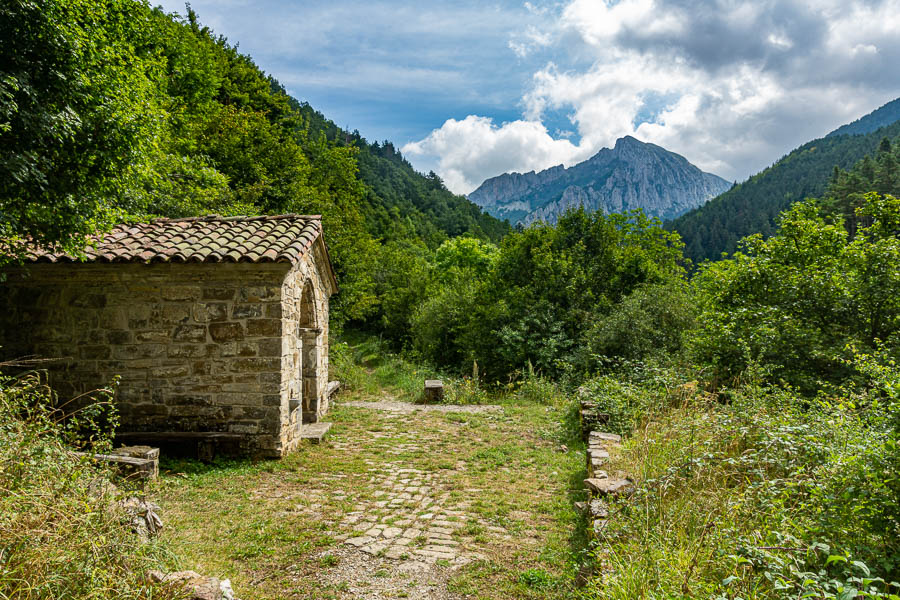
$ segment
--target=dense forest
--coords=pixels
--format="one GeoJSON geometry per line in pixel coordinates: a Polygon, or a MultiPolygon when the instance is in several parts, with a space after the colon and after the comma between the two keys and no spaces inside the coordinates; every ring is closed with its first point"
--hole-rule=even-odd
{"type": "Polygon", "coordinates": [[[834,166],[844,169],[850,168],[864,156],[875,151],[884,136],[895,140],[900,134],[900,123],[894,121],[891,125],[863,134],[829,136],[806,143],[779,160],[769,167],[699,208],[666,224],[667,229],[678,231],[685,243],[685,256],[696,264],[707,259],[716,260],[725,252],[734,252],[740,239],[754,233],[760,233],[767,237],[776,232],[778,215],[794,203],[808,198],[821,196],[825,191],[834,166]]]}
{"type": "MultiPolygon", "coordinates": [[[[234,46],[202,25],[193,11],[182,20],[135,0],[13,0],[0,5],[0,227],[4,263],[19,261],[26,241],[80,253],[87,239],[118,221],[209,214],[321,213],[342,291],[333,299],[333,364],[340,369],[350,355],[341,333],[371,333],[426,372],[444,375],[459,401],[474,401],[516,386],[534,389],[534,403],[557,395],[592,403],[609,417],[607,427],[630,437],[623,451],[638,480],[635,510],[620,509],[618,525],[602,541],[613,553],[592,548],[589,560],[617,560],[585,597],[897,598],[900,575],[900,299],[900,122],[862,135],[837,135],[810,142],[703,208],[666,226],[641,214],[566,213],[556,225],[538,224],[514,231],[448,191],[436,174],[419,175],[389,142],[373,142],[338,128],[312,107],[294,99],[234,46]],[[694,263],[734,250],[719,262],[694,263]]],[[[65,570],[78,563],[63,555],[55,566],[66,578],[36,567],[51,544],[38,535],[17,537],[19,546],[3,544],[20,527],[22,503],[47,496],[36,480],[78,482],[79,494],[52,506],[71,516],[91,506],[90,472],[46,467],[68,456],[58,425],[34,407],[53,396],[37,379],[2,375],[0,390],[0,563],[17,577],[0,580],[0,595],[38,575],[43,586],[28,597],[161,597],[142,585],[141,566],[151,563],[98,508],[71,530],[91,542],[71,550],[83,561],[104,561],[100,575],[65,570]],[[93,541],[91,526],[107,533],[93,541]]]]}
{"type": "Polygon", "coordinates": [[[370,144],[356,133],[345,133],[312,108],[288,96],[281,86],[226,40],[201,25],[195,12],[180,20],[134,0],[52,2],[44,6],[22,0],[3,7],[2,35],[6,41],[0,85],[0,132],[3,136],[3,159],[0,174],[0,235],[7,240],[29,238],[77,252],[88,235],[121,220],[217,214],[305,213],[322,215],[343,291],[335,301],[336,321],[378,319],[380,278],[390,278],[399,253],[415,258],[432,250],[449,237],[463,235],[496,242],[509,228],[464,199],[449,192],[435,174],[421,175],[387,142],[370,144]]]}

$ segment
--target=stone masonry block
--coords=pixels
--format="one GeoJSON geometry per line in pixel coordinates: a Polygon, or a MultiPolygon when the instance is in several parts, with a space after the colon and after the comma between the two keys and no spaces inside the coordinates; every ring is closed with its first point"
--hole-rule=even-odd
{"type": "Polygon", "coordinates": [[[244,339],[244,334],[243,326],[240,323],[228,322],[218,322],[209,324],[209,333],[213,340],[217,342],[224,342],[244,339]]]}
{"type": "Polygon", "coordinates": [[[252,357],[257,355],[258,351],[258,345],[254,342],[225,342],[220,345],[221,357],[252,357]]]}
{"type": "Polygon", "coordinates": [[[106,384],[112,375],[122,376],[116,395],[124,432],[234,432],[246,435],[245,451],[279,457],[298,433],[300,414],[291,415],[285,410],[292,395],[299,399],[304,386],[310,399],[327,383],[328,303],[329,282],[322,279],[318,257],[305,259],[298,265],[127,263],[105,264],[51,264],[34,266],[27,277],[12,276],[0,286],[0,297],[8,315],[0,315],[0,329],[10,333],[0,344],[7,353],[20,348],[67,358],[49,366],[52,385],[76,395],[106,384]],[[308,326],[322,328],[303,340],[302,349],[306,360],[300,361],[301,345],[295,331],[301,320],[308,326]],[[312,295],[303,290],[312,281],[312,295]]]}
{"type": "Polygon", "coordinates": [[[179,345],[169,345],[167,348],[167,357],[171,359],[180,358],[196,358],[205,357],[207,354],[207,347],[202,344],[181,344],[179,345]]]}
{"type": "Polygon", "coordinates": [[[206,327],[201,325],[186,324],[184,325],[179,325],[175,330],[173,337],[173,341],[194,342],[202,342],[206,341],[206,327]]]}
{"type": "Polygon", "coordinates": [[[280,286],[248,286],[241,288],[238,297],[241,302],[266,302],[279,300],[281,292],[280,286]]]}
{"type": "Polygon", "coordinates": [[[274,358],[235,358],[230,363],[230,372],[252,372],[256,373],[267,372],[279,372],[281,369],[281,363],[280,359],[274,358]]]}
{"type": "Polygon", "coordinates": [[[260,303],[252,303],[248,304],[234,304],[232,311],[232,319],[238,319],[255,318],[262,317],[264,313],[264,305],[260,303]]]}
{"type": "Polygon", "coordinates": [[[280,319],[251,319],[247,321],[247,335],[254,337],[273,337],[280,334],[281,324],[280,319]]]}
{"type": "Polygon", "coordinates": [[[184,304],[168,304],[163,306],[160,315],[160,322],[169,325],[184,323],[188,321],[190,317],[190,311],[188,305],[184,304]]]}
{"type": "Polygon", "coordinates": [[[199,323],[214,322],[225,321],[228,317],[228,305],[225,303],[197,303],[192,306],[192,315],[194,320],[199,323]]]}
{"type": "Polygon", "coordinates": [[[219,301],[231,300],[234,298],[236,290],[231,287],[223,287],[203,286],[201,300],[221,300],[219,301]]]}
{"type": "Polygon", "coordinates": [[[163,379],[182,377],[186,376],[190,374],[190,370],[187,364],[180,364],[176,365],[155,367],[151,369],[151,376],[155,378],[165,378],[163,379]]]}
{"type": "Polygon", "coordinates": [[[71,299],[71,305],[80,308],[104,308],[107,303],[106,295],[101,293],[90,293],[86,294],[80,294],[71,299]]]}
{"type": "Polygon", "coordinates": [[[79,354],[81,359],[108,359],[111,354],[111,350],[109,346],[105,345],[88,345],[79,347],[79,354]]]}
{"type": "Polygon", "coordinates": [[[274,357],[282,355],[282,338],[274,337],[271,338],[260,339],[257,343],[259,357],[274,357]]]}
{"type": "Polygon", "coordinates": [[[166,352],[166,347],[161,344],[151,344],[137,344],[112,347],[112,358],[119,360],[140,359],[150,359],[165,356],[166,352]]]}
{"type": "Polygon", "coordinates": [[[202,294],[200,286],[165,286],[160,289],[160,294],[163,300],[172,301],[195,301],[200,299],[202,294]]]}
{"type": "Polygon", "coordinates": [[[153,331],[142,331],[134,333],[134,341],[139,342],[151,342],[164,343],[170,341],[172,337],[168,330],[157,330],[153,331]]]}

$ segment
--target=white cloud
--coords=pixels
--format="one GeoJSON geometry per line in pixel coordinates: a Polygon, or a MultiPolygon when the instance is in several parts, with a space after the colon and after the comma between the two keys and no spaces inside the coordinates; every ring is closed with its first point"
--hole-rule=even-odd
{"type": "Polygon", "coordinates": [[[542,32],[532,25],[530,25],[523,34],[513,36],[508,43],[508,47],[520,58],[524,58],[537,49],[549,46],[552,42],[552,35],[546,32],[542,32]]]}
{"type": "Polygon", "coordinates": [[[662,11],[653,0],[623,0],[619,2],[608,2],[593,0],[572,0],[562,13],[561,24],[563,28],[570,28],[578,32],[587,43],[593,45],[604,45],[624,31],[640,31],[643,35],[678,34],[684,31],[687,17],[681,10],[662,11]]]}
{"type": "Polygon", "coordinates": [[[699,166],[731,179],[742,179],[768,165],[793,148],[900,95],[900,0],[822,0],[814,5],[798,0],[618,0],[570,0],[549,30],[528,29],[510,39],[510,48],[521,57],[540,47],[555,59],[536,71],[521,98],[522,119],[497,125],[487,118],[471,115],[461,121],[450,119],[422,140],[403,147],[414,163],[431,161],[453,191],[468,193],[485,178],[504,172],[537,169],[581,161],[627,134],[680,153],[699,166]],[[547,117],[567,113],[579,137],[578,143],[547,133],[547,117]]]}
{"type": "Polygon", "coordinates": [[[449,189],[459,192],[470,192],[486,178],[507,171],[525,172],[559,164],[571,165],[587,158],[582,149],[567,140],[552,138],[544,125],[536,121],[518,120],[497,126],[487,117],[470,116],[460,121],[450,119],[424,139],[404,146],[403,152],[413,159],[418,157],[439,156],[436,171],[441,175],[449,189]]]}

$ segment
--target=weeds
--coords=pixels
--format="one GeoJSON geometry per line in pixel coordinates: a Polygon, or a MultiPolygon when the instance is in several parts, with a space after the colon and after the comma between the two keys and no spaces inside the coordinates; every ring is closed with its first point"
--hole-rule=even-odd
{"type": "Polygon", "coordinates": [[[615,423],[634,432],[620,457],[621,468],[638,479],[638,493],[612,518],[605,542],[598,547],[598,560],[607,575],[593,585],[592,598],[673,597],[747,598],[817,598],[896,597],[900,589],[890,582],[898,579],[898,512],[890,491],[896,469],[886,456],[896,457],[894,435],[889,429],[871,426],[882,421],[859,407],[862,399],[838,401],[824,398],[812,403],[789,390],[749,385],[729,392],[724,403],[692,386],[665,389],[645,384],[607,379],[594,388],[610,399],[619,398],[615,423]]]}
{"type": "Polygon", "coordinates": [[[92,426],[110,422],[109,392],[101,391],[94,399],[81,398],[82,408],[65,419],[56,407],[56,399],[37,372],[15,377],[0,376],[0,598],[30,600],[55,599],[134,599],[174,597],[174,590],[150,585],[144,574],[148,569],[161,567],[166,552],[154,542],[142,544],[137,536],[131,533],[116,505],[115,489],[107,483],[107,474],[83,456],[73,454],[69,443],[77,432],[86,436],[79,439],[82,446],[91,451],[109,448],[109,437],[92,426]]]}

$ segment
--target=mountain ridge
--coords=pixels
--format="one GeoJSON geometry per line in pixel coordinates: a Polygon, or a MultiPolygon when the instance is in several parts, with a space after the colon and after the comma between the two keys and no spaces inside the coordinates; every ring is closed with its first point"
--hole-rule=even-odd
{"type": "Polygon", "coordinates": [[[825,137],[832,137],[842,135],[859,135],[871,133],[881,128],[892,124],[900,120],[900,97],[882,105],[882,106],[850,123],[844,125],[827,134],[825,137]]]}
{"type": "Polygon", "coordinates": [[[729,188],[731,183],[713,174],[704,172],[683,157],[657,145],[643,142],[630,135],[617,140],[613,148],[604,148],[588,159],[570,167],[558,165],[539,171],[506,173],[487,179],[467,198],[495,217],[526,225],[536,221],[554,222],[567,210],[583,206],[589,210],[602,210],[607,213],[641,209],[649,215],[665,219],[675,217],[699,205],[729,188]]]}
{"type": "Polygon", "coordinates": [[[874,153],[883,138],[896,139],[900,134],[900,98],[822,137],[810,141],[798,147],[758,173],[704,204],[664,224],[667,229],[677,231],[685,243],[684,255],[696,264],[708,259],[717,260],[725,253],[731,254],[737,249],[739,240],[754,233],[769,237],[776,232],[779,215],[793,203],[811,197],[819,197],[824,193],[835,166],[847,170],[866,155],[874,153]],[[890,117],[896,110],[896,117],[892,123],[867,131],[890,117]]]}

